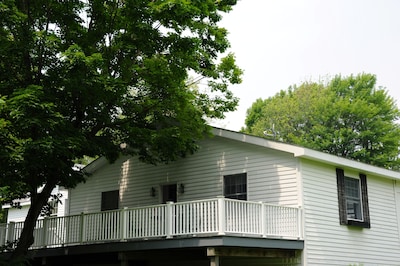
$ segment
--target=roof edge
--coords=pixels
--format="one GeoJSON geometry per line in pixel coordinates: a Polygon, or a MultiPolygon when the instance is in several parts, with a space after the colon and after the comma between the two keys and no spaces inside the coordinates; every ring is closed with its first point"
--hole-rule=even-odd
{"type": "Polygon", "coordinates": [[[392,179],[400,180],[400,172],[394,171],[349,159],[310,149],[290,144],[269,140],[260,137],[254,136],[239,132],[213,127],[212,132],[215,136],[223,137],[229,139],[251,144],[275,150],[293,154],[294,157],[302,158],[324,163],[340,167],[355,169],[366,174],[370,173],[392,179]]]}

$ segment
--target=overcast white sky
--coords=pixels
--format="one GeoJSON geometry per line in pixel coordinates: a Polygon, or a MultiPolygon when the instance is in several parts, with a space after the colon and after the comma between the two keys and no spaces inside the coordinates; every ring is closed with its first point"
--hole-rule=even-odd
{"type": "Polygon", "coordinates": [[[238,65],[244,70],[243,83],[231,88],[236,96],[240,98],[240,104],[237,111],[228,114],[225,120],[213,123],[213,125],[233,130],[239,130],[244,124],[246,111],[257,98],[265,99],[294,84],[299,84],[304,81],[318,80],[327,76],[357,74],[362,72],[375,74],[377,78],[377,85],[386,88],[391,96],[400,104],[400,1],[396,0],[239,0],[233,11],[224,16],[222,24],[230,32],[229,37],[231,44],[230,51],[235,53],[238,65]]]}

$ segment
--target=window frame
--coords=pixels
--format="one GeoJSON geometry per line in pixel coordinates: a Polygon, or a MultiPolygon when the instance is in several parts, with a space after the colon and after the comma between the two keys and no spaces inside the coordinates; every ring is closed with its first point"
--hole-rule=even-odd
{"type": "Polygon", "coordinates": [[[349,225],[356,226],[364,228],[370,228],[370,220],[368,198],[368,193],[366,175],[360,173],[359,176],[360,196],[361,212],[362,218],[360,219],[352,218],[348,217],[347,201],[345,185],[345,178],[351,178],[344,175],[344,170],[338,168],[336,169],[337,183],[338,198],[340,225],[349,225]]]}
{"type": "Polygon", "coordinates": [[[225,198],[241,200],[247,201],[248,197],[247,180],[247,173],[240,173],[238,174],[224,175],[223,178],[223,190],[224,196],[225,198]],[[244,185],[243,187],[243,183],[239,183],[238,180],[234,180],[235,186],[235,192],[233,193],[229,191],[226,190],[228,190],[227,183],[228,183],[227,179],[233,179],[235,178],[240,179],[244,179],[244,185]],[[244,186],[244,191],[239,191],[238,187],[239,188],[243,188],[244,186]]]}

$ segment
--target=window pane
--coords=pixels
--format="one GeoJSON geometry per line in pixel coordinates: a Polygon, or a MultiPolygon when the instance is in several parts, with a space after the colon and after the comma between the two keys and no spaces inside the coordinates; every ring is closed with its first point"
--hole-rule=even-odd
{"type": "Polygon", "coordinates": [[[224,176],[224,196],[227,198],[243,200],[247,200],[247,177],[246,173],[242,173],[244,174],[240,174],[230,175],[224,176]]]}
{"type": "Polygon", "coordinates": [[[58,210],[58,201],[56,200],[52,200],[49,202],[50,210],[50,216],[57,216],[58,210]]]}
{"type": "Polygon", "coordinates": [[[111,210],[118,209],[119,207],[119,190],[114,190],[116,191],[112,191],[102,192],[101,209],[101,211],[111,210]]]}
{"type": "Polygon", "coordinates": [[[177,184],[170,184],[168,185],[163,185],[162,188],[162,203],[171,202],[177,202],[177,184]]]}
{"type": "Polygon", "coordinates": [[[350,219],[363,220],[362,210],[362,206],[360,188],[360,181],[359,179],[346,177],[344,178],[345,190],[346,205],[347,211],[347,218],[350,219]]]}

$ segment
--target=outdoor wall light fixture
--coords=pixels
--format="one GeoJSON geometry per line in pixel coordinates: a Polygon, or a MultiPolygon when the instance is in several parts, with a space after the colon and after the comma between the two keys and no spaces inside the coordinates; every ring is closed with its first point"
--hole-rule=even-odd
{"type": "Polygon", "coordinates": [[[184,184],[181,183],[178,188],[179,193],[182,194],[184,193],[185,189],[184,184]]]}
{"type": "Polygon", "coordinates": [[[154,197],[156,196],[156,189],[153,187],[151,187],[150,194],[153,198],[154,197]]]}

